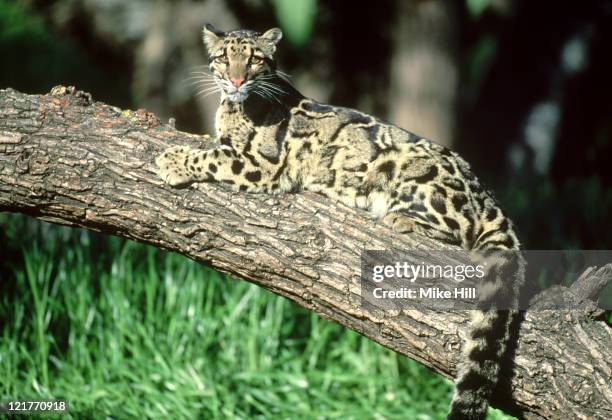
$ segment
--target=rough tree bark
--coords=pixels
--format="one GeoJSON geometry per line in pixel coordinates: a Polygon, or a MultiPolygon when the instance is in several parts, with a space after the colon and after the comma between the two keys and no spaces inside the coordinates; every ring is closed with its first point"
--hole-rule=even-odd
{"type": "MultiPolygon", "coordinates": [[[[167,187],[154,173],[154,157],[166,147],[179,144],[200,145],[201,137],[177,131],[146,111],[126,111],[92,101],[90,95],[60,87],[45,96],[25,95],[12,90],[0,90],[0,210],[27,214],[46,221],[113,234],[180,253],[223,272],[253,282],[360,333],[449,377],[454,373],[469,315],[464,311],[443,312],[407,310],[393,316],[360,304],[360,249],[408,250],[440,249],[446,246],[423,237],[396,234],[369,219],[365,213],[336,204],[312,193],[273,196],[233,193],[217,185],[204,184],[178,190],[167,187]]],[[[528,418],[612,418],[612,365],[608,354],[612,344],[612,331],[595,310],[577,312],[543,311],[527,313],[520,330],[511,380],[501,387],[511,391],[498,393],[493,405],[528,418]]],[[[581,276],[583,286],[595,277],[605,284],[612,274],[612,265],[581,276]]],[[[592,289],[582,297],[593,298],[592,289]]]]}

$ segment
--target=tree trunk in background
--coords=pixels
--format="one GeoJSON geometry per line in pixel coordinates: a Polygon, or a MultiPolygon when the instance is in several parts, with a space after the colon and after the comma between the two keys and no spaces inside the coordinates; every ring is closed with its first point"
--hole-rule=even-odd
{"type": "Polygon", "coordinates": [[[444,0],[399,1],[391,69],[389,116],[390,121],[408,130],[447,146],[453,143],[455,124],[455,107],[459,74],[456,51],[457,25],[456,7],[453,2],[444,0]]]}
{"type": "MultiPolygon", "coordinates": [[[[394,313],[361,301],[361,249],[383,249],[398,255],[409,250],[448,249],[452,247],[418,235],[397,234],[366,216],[366,212],[349,208],[312,193],[275,195],[236,193],[215,184],[197,184],[181,189],[168,188],[155,174],[153,160],[165,147],[179,145],[202,146],[202,138],[175,130],[147,111],[126,111],[91,100],[89,94],[58,86],[49,96],[24,95],[12,90],[0,90],[0,211],[21,212],[46,221],[108,233],[178,252],[220,271],[252,282],[409,357],[450,378],[454,373],[469,320],[469,311],[441,311],[401,310],[394,313]]],[[[528,312],[517,334],[514,362],[494,398],[493,405],[529,418],[578,419],[612,419],[612,362],[607,356],[612,345],[612,332],[597,309],[569,311],[552,310],[528,312]]],[[[584,296],[584,290],[597,290],[612,277],[612,264],[584,275],[575,283],[577,296],[584,296]]],[[[439,258],[426,256],[423,264],[440,264],[439,258]]]]}

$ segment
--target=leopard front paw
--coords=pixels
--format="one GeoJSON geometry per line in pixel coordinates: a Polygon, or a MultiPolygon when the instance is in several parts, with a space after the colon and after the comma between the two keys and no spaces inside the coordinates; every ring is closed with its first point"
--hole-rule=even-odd
{"type": "Polygon", "coordinates": [[[158,168],[157,172],[158,176],[164,180],[168,184],[172,186],[184,185],[194,180],[193,175],[188,169],[185,163],[189,156],[192,149],[186,146],[175,146],[166,150],[156,158],[155,162],[158,168]]]}

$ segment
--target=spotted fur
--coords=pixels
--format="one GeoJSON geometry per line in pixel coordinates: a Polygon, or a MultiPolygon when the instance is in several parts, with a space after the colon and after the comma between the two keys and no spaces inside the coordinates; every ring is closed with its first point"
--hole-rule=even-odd
{"type": "MultiPolygon", "coordinates": [[[[276,67],[273,54],[282,35],[280,29],[272,29],[262,34],[247,29],[223,33],[207,25],[203,30],[204,41],[209,53],[212,76],[203,80],[221,93],[221,102],[216,115],[216,146],[209,150],[196,150],[181,146],[168,149],[156,159],[160,177],[173,186],[196,181],[221,182],[238,191],[269,193],[307,190],[319,193],[350,206],[365,209],[398,232],[416,232],[468,249],[489,250],[518,250],[519,243],[510,221],[498,206],[493,196],[474,175],[468,163],[457,154],[431,141],[356,110],[319,103],[300,94],[276,67]]],[[[484,288],[492,291],[479,302],[480,311],[475,313],[459,367],[449,419],[480,419],[485,417],[489,397],[498,380],[500,356],[504,353],[511,311],[496,311],[495,297],[502,295],[514,301],[520,278],[513,282],[502,282],[501,278],[520,277],[522,263],[509,254],[498,256],[484,288]]]]}

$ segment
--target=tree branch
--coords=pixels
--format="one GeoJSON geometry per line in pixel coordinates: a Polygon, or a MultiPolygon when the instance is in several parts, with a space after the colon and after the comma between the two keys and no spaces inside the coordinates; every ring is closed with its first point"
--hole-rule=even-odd
{"type": "MultiPolygon", "coordinates": [[[[398,235],[368,218],[364,212],[338,205],[312,193],[273,196],[235,193],[216,185],[202,184],[179,190],[168,187],[154,174],[154,157],[168,146],[182,144],[201,147],[201,137],[177,131],[145,111],[125,111],[92,101],[89,95],[59,86],[46,96],[24,95],[13,90],[0,90],[0,210],[23,213],[48,221],[113,234],[180,253],[223,272],[253,282],[360,333],[381,344],[418,361],[449,378],[454,372],[468,320],[468,313],[407,310],[395,316],[360,304],[360,250],[365,249],[384,249],[394,252],[413,249],[440,249],[449,247],[415,235],[398,235]]],[[[593,318],[593,312],[543,311],[527,313],[521,327],[511,382],[501,386],[512,390],[512,398],[499,391],[493,405],[531,418],[612,418],[612,365],[608,354],[612,344],[612,334],[605,322],[593,318]]],[[[582,276],[583,283],[600,276],[610,278],[610,268],[582,276]]]]}

